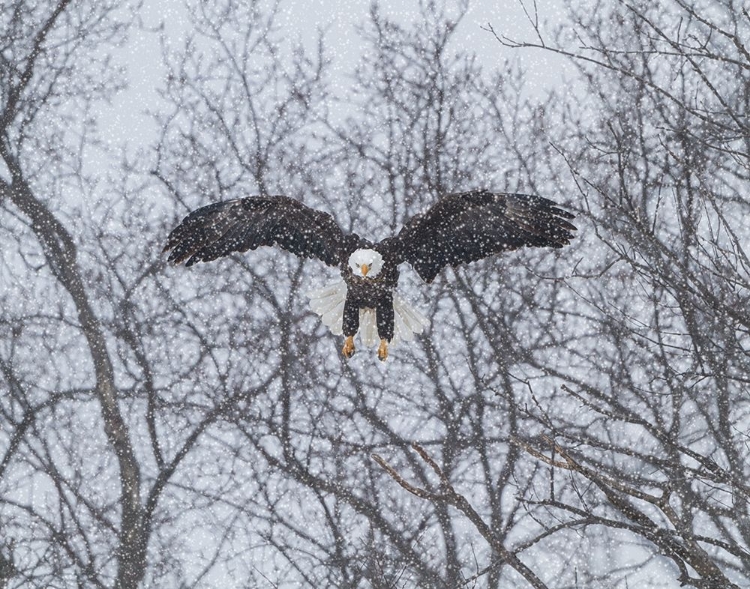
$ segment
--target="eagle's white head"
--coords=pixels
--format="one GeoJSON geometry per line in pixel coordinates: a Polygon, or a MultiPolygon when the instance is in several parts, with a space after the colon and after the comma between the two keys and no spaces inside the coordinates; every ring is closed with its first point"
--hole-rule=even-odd
{"type": "Polygon", "coordinates": [[[379,274],[383,266],[383,259],[380,253],[372,249],[358,249],[352,253],[349,259],[349,265],[355,276],[374,278],[379,274]]]}

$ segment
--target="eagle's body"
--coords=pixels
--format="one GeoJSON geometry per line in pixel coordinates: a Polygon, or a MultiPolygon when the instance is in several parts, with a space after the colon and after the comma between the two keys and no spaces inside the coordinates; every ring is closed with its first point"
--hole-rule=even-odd
{"type": "Polygon", "coordinates": [[[210,261],[233,252],[242,252],[262,246],[277,245],[301,257],[318,259],[331,266],[340,267],[343,282],[312,293],[311,305],[334,334],[346,335],[343,353],[348,357],[354,353],[353,338],[362,326],[364,343],[372,340],[374,327],[380,340],[379,357],[385,361],[388,344],[395,336],[410,339],[413,333],[420,333],[427,321],[395,293],[401,263],[410,263],[422,279],[430,283],[443,267],[472,262],[491,255],[527,246],[559,248],[569,243],[575,227],[566,220],[574,217],[552,202],[537,196],[473,191],[446,195],[425,212],[408,221],[397,236],[373,244],[355,234],[345,234],[329,214],[312,209],[298,201],[284,196],[256,196],[215,203],[192,212],[170,233],[165,251],[172,250],[168,260],[189,266],[199,261],[210,261]]]}

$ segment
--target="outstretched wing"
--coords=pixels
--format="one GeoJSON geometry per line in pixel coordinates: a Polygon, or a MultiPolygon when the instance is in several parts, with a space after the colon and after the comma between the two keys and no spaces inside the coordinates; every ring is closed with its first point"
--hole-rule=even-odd
{"type": "Polygon", "coordinates": [[[494,193],[487,191],[472,191],[446,195],[428,210],[410,220],[395,238],[384,241],[384,245],[399,262],[409,262],[424,281],[431,282],[442,268],[476,261],[495,254],[527,246],[560,248],[573,238],[576,227],[565,219],[574,219],[573,215],[561,209],[552,201],[533,195],[494,193]]]}
{"type": "Polygon", "coordinates": [[[177,264],[187,261],[187,267],[199,261],[207,262],[235,252],[243,252],[263,246],[276,245],[301,257],[316,258],[331,266],[339,266],[345,238],[341,229],[328,213],[315,210],[294,199],[283,196],[254,196],[215,203],[193,211],[170,233],[164,251],[170,251],[169,260],[177,264]]]}

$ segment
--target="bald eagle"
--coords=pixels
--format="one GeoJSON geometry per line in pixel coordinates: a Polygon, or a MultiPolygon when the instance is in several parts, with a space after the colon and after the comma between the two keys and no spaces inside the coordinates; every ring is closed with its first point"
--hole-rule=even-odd
{"type": "Polygon", "coordinates": [[[442,268],[476,261],[495,254],[527,246],[560,248],[570,242],[576,227],[566,220],[575,218],[551,201],[539,196],[478,191],[447,194],[430,208],[408,221],[397,235],[375,243],[342,231],[330,214],[310,208],[297,200],[284,196],[254,196],[210,204],[191,213],[170,233],[164,251],[170,251],[169,261],[190,266],[198,262],[207,262],[229,254],[275,245],[304,258],[313,258],[340,269],[343,281],[310,294],[312,308],[335,335],[345,335],[343,354],[347,359],[355,353],[354,336],[359,332],[364,345],[376,344],[379,337],[378,358],[387,359],[389,345],[394,337],[409,340],[427,325],[427,320],[396,293],[400,264],[408,262],[425,282],[431,283],[442,268]]]}

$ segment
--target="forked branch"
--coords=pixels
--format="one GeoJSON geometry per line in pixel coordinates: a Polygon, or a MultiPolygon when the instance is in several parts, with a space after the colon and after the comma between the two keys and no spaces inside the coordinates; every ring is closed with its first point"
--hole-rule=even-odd
{"type": "Polygon", "coordinates": [[[422,459],[436,474],[440,481],[440,489],[435,491],[415,486],[409,482],[379,455],[373,454],[373,458],[397,483],[411,494],[434,503],[443,503],[454,506],[467,517],[490,545],[501,561],[508,564],[517,572],[527,580],[531,586],[537,589],[548,589],[547,585],[526,565],[522,562],[515,553],[507,549],[492,529],[472,506],[466,498],[455,490],[444,471],[430,455],[418,443],[412,442],[412,447],[422,459]]]}

